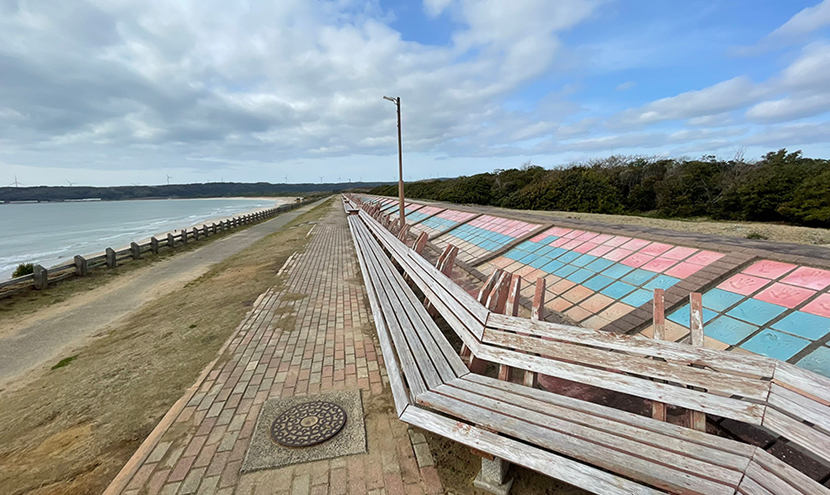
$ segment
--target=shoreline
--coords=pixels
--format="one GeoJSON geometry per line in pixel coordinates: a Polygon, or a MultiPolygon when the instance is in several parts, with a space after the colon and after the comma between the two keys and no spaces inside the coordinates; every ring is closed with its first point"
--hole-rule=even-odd
{"type": "Polygon", "coordinates": [[[244,196],[214,197],[149,197],[143,198],[111,199],[89,198],[64,200],[43,200],[21,201],[0,201],[0,206],[7,205],[41,204],[62,203],[94,203],[113,202],[136,201],[154,201],[177,200],[254,200],[269,201],[282,198],[294,200],[301,196],[293,195],[288,196],[256,196],[248,197],[244,196]]]}

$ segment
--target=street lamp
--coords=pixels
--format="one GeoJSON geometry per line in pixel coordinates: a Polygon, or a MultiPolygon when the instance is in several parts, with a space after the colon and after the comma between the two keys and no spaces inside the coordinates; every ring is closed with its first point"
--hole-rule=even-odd
{"type": "Polygon", "coordinates": [[[400,97],[393,97],[383,96],[384,99],[394,103],[397,109],[397,122],[398,144],[399,166],[399,182],[398,186],[399,198],[399,211],[400,227],[403,228],[405,221],[404,198],[404,189],[402,165],[401,125],[400,97]]]}

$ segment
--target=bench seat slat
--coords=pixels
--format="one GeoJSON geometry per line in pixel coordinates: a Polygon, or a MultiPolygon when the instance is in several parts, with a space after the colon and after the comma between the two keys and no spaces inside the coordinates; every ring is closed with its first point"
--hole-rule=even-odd
{"type": "Polygon", "coordinates": [[[412,425],[422,428],[476,449],[487,452],[506,460],[529,468],[598,494],[607,495],[618,495],[622,493],[634,495],[658,495],[666,492],[648,487],[593,467],[525,444],[422,409],[412,405],[406,410],[401,419],[412,425]]]}
{"type": "Polygon", "coordinates": [[[726,396],[735,395],[761,400],[766,400],[769,390],[769,384],[758,380],[670,362],[659,361],[640,356],[602,350],[567,342],[544,339],[490,329],[485,330],[483,342],[542,355],[546,357],[586,363],[596,363],[603,367],[669,381],[686,386],[702,387],[711,393],[719,393],[726,396]]]}
{"type": "Polygon", "coordinates": [[[706,479],[610,448],[573,437],[507,415],[503,413],[458,400],[443,394],[452,392],[451,387],[443,386],[418,397],[417,402],[437,410],[535,444],[580,460],[647,483],[656,487],[679,493],[694,493],[710,495],[734,495],[735,488],[706,479]]]}
{"type": "Polygon", "coordinates": [[[777,360],[760,356],[745,354],[731,354],[727,352],[668,341],[657,341],[643,336],[618,334],[557,324],[543,321],[536,321],[492,313],[488,319],[487,326],[496,329],[505,330],[545,337],[645,356],[659,357],[670,361],[685,362],[724,371],[729,371],[757,377],[772,378],[777,360]]]}
{"type": "Polygon", "coordinates": [[[820,485],[804,474],[765,451],[759,448],[756,451],[750,466],[756,465],[768,473],[773,477],[785,482],[795,491],[791,492],[800,495],[830,495],[830,488],[820,485]]]}
{"type": "Polygon", "coordinates": [[[771,430],[806,448],[829,463],[830,461],[830,438],[825,434],[773,408],[768,408],[764,417],[762,425],[771,430]]]}
{"type": "MultiPolygon", "coordinates": [[[[613,442],[613,437],[622,437],[633,442],[647,444],[655,448],[668,451],[729,469],[742,473],[749,461],[749,456],[726,452],[710,445],[689,441],[679,436],[665,434],[624,422],[629,416],[620,415],[614,419],[594,415],[520,395],[497,388],[466,380],[456,380],[448,384],[452,387],[521,407],[530,411],[586,428],[599,431],[613,442]]],[[[585,402],[568,397],[560,396],[572,402],[585,402]]],[[[668,424],[678,430],[684,427],[668,424]]],[[[650,418],[643,418],[649,421],[659,422],[650,418]]],[[[636,447],[633,451],[640,450],[636,447]]]]}
{"type": "Polygon", "coordinates": [[[768,400],[769,404],[780,410],[801,418],[812,423],[830,433],[830,407],[825,406],[811,399],[789,389],[773,383],[771,388],[771,392],[768,400]]]}
{"type": "Polygon", "coordinates": [[[350,216],[351,231],[368,296],[385,366],[389,380],[390,387],[398,416],[400,417],[410,402],[396,356],[392,346],[380,303],[375,292],[371,275],[364,257],[364,251],[357,240],[356,233],[359,227],[353,222],[359,222],[355,217],[350,216]]]}

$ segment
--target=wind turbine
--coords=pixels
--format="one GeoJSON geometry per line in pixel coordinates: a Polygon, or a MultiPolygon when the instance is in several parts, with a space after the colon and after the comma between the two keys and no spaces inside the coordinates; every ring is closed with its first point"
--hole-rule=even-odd
{"type": "Polygon", "coordinates": [[[172,177],[168,174],[166,174],[167,180],[167,185],[170,185],[170,180],[172,177]]]}
{"type": "Polygon", "coordinates": [[[67,178],[66,180],[68,183],[70,187],[72,187],[74,183],[70,181],[67,178]]]}
{"type": "Polygon", "coordinates": [[[320,180],[321,185],[322,184],[323,178],[323,176],[319,176],[320,180]]]}
{"type": "Polygon", "coordinates": [[[13,183],[9,184],[19,188],[20,185],[24,185],[17,180],[17,176],[15,174],[15,179],[13,183]]]}
{"type": "Polygon", "coordinates": [[[284,177],[285,183],[286,184],[288,184],[288,176],[286,176],[284,177]]]}

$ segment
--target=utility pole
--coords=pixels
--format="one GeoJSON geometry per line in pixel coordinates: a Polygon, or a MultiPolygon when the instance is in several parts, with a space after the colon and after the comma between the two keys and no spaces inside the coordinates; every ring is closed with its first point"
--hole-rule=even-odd
{"type": "Polygon", "coordinates": [[[399,190],[399,219],[400,227],[403,228],[405,221],[404,196],[404,188],[402,166],[402,150],[401,127],[401,120],[400,97],[390,97],[384,96],[383,98],[394,103],[396,105],[397,113],[397,124],[398,144],[399,166],[398,188],[399,190]]]}

